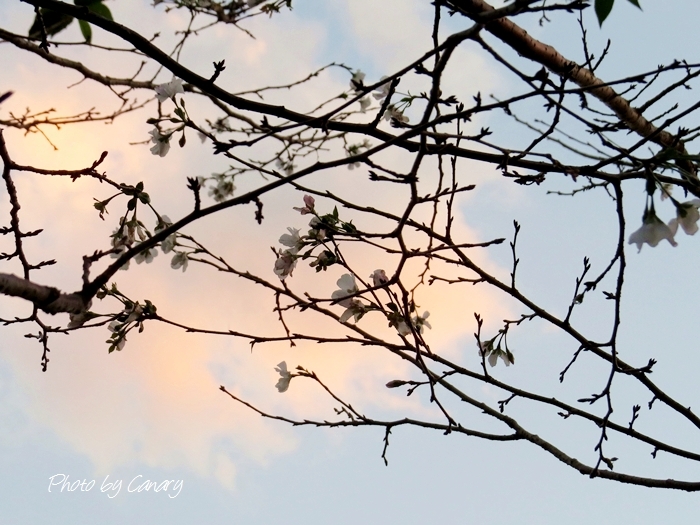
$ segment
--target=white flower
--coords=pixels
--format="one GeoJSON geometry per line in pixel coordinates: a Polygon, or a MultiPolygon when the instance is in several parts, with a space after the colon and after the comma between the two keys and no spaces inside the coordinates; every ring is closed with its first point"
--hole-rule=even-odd
{"type": "Polygon", "coordinates": [[[669,222],[668,226],[671,231],[673,236],[675,236],[679,223],[686,235],[693,235],[699,230],[697,223],[700,218],[700,213],[697,208],[700,207],[700,199],[693,199],[691,201],[677,205],[677,217],[673,219],[669,222]]]}
{"type": "Polygon", "coordinates": [[[417,315],[410,319],[410,326],[404,319],[400,320],[396,326],[396,328],[399,334],[405,337],[411,334],[413,328],[421,334],[422,334],[424,330],[424,326],[430,329],[432,328],[430,324],[427,320],[430,314],[426,311],[420,316],[417,315]]]}
{"type": "Polygon", "coordinates": [[[69,320],[68,328],[77,328],[82,327],[84,323],[96,316],[93,313],[88,311],[86,311],[76,314],[70,313],[69,316],[70,322],[69,320]]]}
{"type": "Polygon", "coordinates": [[[355,294],[359,291],[353,274],[345,274],[336,282],[339,289],[333,292],[332,297],[338,304],[347,308],[350,308],[352,304],[352,298],[346,298],[347,296],[355,294]]]}
{"type": "Polygon", "coordinates": [[[148,133],[152,136],[151,141],[155,144],[150,150],[153,155],[157,155],[161,157],[165,157],[170,149],[170,135],[162,135],[158,129],[155,128],[148,133]]]}
{"type": "Polygon", "coordinates": [[[156,232],[160,230],[164,229],[172,225],[173,224],[172,222],[167,215],[161,215],[160,218],[159,223],[156,225],[155,230],[156,232]]]}
{"type": "Polygon", "coordinates": [[[119,332],[123,324],[116,320],[114,320],[108,325],[108,329],[112,332],[119,332]]]}
{"type": "Polygon", "coordinates": [[[427,310],[420,316],[414,316],[412,319],[413,324],[419,332],[422,334],[424,330],[424,326],[430,329],[432,328],[430,324],[427,320],[430,314],[427,310]]]}
{"type": "Polygon", "coordinates": [[[143,314],[143,308],[137,303],[132,306],[129,315],[124,323],[125,324],[127,324],[136,320],[143,314]]]}
{"type": "Polygon", "coordinates": [[[318,254],[316,260],[310,263],[310,267],[319,267],[321,270],[326,268],[335,261],[335,257],[334,257],[333,253],[327,250],[325,250],[318,254]]]}
{"type": "MultiPolygon", "coordinates": [[[[213,174],[213,178],[217,181],[217,186],[209,188],[209,196],[213,197],[217,202],[221,202],[232,196],[236,188],[233,182],[233,177],[228,177],[224,174],[213,174]]],[[[200,186],[202,182],[200,181],[200,186]]]]}
{"type": "Polygon", "coordinates": [[[355,323],[366,313],[365,305],[355,297],[347,297],[354,294],[359,291],[354,276],[350,274],[345,274],[336,282],[339,289],[333,292],[332,297],[338,304],[346,308],[346,309],[340,317],[340,322],[345,322],[354,316],[355,323]]]}
{"type": "Polygon", "coordinates": [[[394,104],[390,104],[384,114],[384,119],[388,121],[395,120],[400,123],[408,123],[410,119],[401,112],[403,111],[398,110],[394,104]]]}
{"type": "Polygon", "coordinates": [[[161,242],[161,248],[163,252],[167,254],[168,253],[174,249],[176,242],[177,239],[176,234],[172,234],[165,238],[166,239],[161,242]]]}
{"type": "Polygon", "coordinates": [[[386,273],[383,269],[377,269],[369,276],[373,282],[373,286],[377,287],[386,284],[389,280],[386,273]]]}
{"type": "Polygon", "coordinates": [[[284,280],[288,276],[292,275],[293,270],[296,265],[296,259],[293,253],[287,250],[280,254],[274,265],[274,273],[279,276],[280,280],[284,280]]]}
{"type": "Polygon", "coordinates": [[[347,303],[347,308],[340,317],[339,320],[342,323],[346,322],[352,317],[354,317],[354,321],[357,323],[365,313],[365,307],[363,303],[357,299],[353,298],[349,299],[346,299],[347,303]]]}
{"type": "Polygon", "coordinates": [[[170,98],[173,98],[176,94],[180,93],[184,93],[184,91],[181,79],[174,77],[170,82],[156,86],[155,89],[156,93],[156,97],[161,103],[170,98]]]}
{"type": "Polygon", "coordinates": [[[136,224],[136,232],[141,242],[145,241],[147,238],[147,236],[144,229],[141,224],[138,221],[136,224]]]}
{"type": "Polygon", "coordinates": [[[280,393],[286,392],[289,386],[289,384],[293,376],[287,369],[287,366],[285,361],[280,362],[275,369],[281,376],[275,386],[280,393]]]}
{"type": "Polygon", "coordinates": [[[665,183],[661,184],[661,196],[660,194],[661,201],[663,201],[670,197],[672,193],[673,187],[674,186],[670,183],[665,183]]]}
{"type": "Polygon", "coordinates": [[[178,269],[182,266],[182,271],[185,272],[187,268],[189,260],[188,258],[188,254],[184,252],[176,252],[175,255],[171,261],[171,269],[178,269]]]}
{"type": "MultiPolygon", "coordinates": [[[[346,157],[350,158],[355,156],[359,154],[359,147],[355,147],[350,149],[346,150],[346,157]]],[[[358,161],[353,162],[348,164],[348,168],[349,170],[353,170],[356,168],[360,168],[362,164],[358,161]]]]}
{"type": "Polygon", "coordinates": [[[279,242],[284,245],[290,248],[288,251],[295,256],[304,245],[304,243],[299,233],[299,229],[288,227],[287,230],[291,233],[287,234],[283,234],[279,239],[279,242]]]}
{"type": "Polygon", "coordinates": [[[319,241],[323,241],[326,237],[326,229],[321,227],[323,223],[316,217],[312,217],[309,223],[309,225],[312,230],[313,231],[309,231],[309,236],[319,241]]]}
{"type": "Polygon", "coordinates": [[[496,366],[499,356],[503,361],[506,367],[514,363],[514,358],[511,352],[500,348],[500,346],[494,349],[493,345],[495,338],[481,343],[479,353],[480,357],[486,357],[491,367],[496,366]]]}
{"type": "Polygon", "coordinates": [[[668,240],[671,245],[675,247],[677,244],[674,240],[674,232],[658,218],[653,210],[646,210],[643,219],[643,225],[636,231],[630,235],[628,243],[637,245],[639,251],[641,251],[642,245],[646,243],[653,247],[657,246],[660,241],[664,239],[668,240]]]}
{"type": "Polygon", "coordinates": [[[358,92],[358,87],[362,86],[365,76],[365,74],[361,70],[357,70],[352,76],[350,83],[350,86],[353,91],[358,92]]]}
{"type": "MultiPolygon", "coordinates": [[[[376,100],[380,101],[384,99],[388,96],[390,89],[391,84],[388,80],[387,82],[383,84],[379,87],[376,90],[372,95],[376,100]]],[[[384,75],[380,80],[388,79],[384,75]]]]}
{"type": "Polygon", "coordinates": [[[145,261],[149,265],[158,254],[157,250],[154,248],[150,248],[141,252],[134,257],[135,263],[140,264],[145,261]]]}
{"type": "Polygon", "coordinates": [[[402,320],[398,323],[397,328],[397,330],[399,334],[403,336],[407,336],[411,333],[411,329],[407,323],[403,320],[402,320]]]}
{"type": "Polygon", "coordinates": [[[294,173],[294,164],[290,161],[286,163],[284,162],[279,158],[276,161],[276,167],[283,170],[287,176],[288,176],[294,173]]]}
{"type": "Polygon", "coordinates": [[[371,103],[371,99],[369,97],[365,97],[359,100],[360,105],[360,109],[363,113],[370,107],[371,103]]]}
{"type": "MultiPolygon", "coordinates": [[[[128,247],[124,245],[120,245],[119,247],[118,245],[118,251],[111,254],[111,258],[117,259],[126,252],[128,251],[128,247]]],[[[129,268],[130,261],[128,261],[120,267],[119,270],[124,271],[128,270],[129,268]]]]}

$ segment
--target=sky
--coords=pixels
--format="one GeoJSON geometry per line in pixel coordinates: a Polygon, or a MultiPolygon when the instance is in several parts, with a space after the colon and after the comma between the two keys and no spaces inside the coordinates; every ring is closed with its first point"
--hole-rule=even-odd
{"type": "MultiPolygon", "coordinates": [[[[433,417],[435,412],[425,398],[383,388],[387,381],[411,375],[405,364],[366,348],[270,345],[254,347],[229,337],[201,336],[150,323],[142,334],[130,336],[123,351],[107,354],[106,328],[86,330],[52,340],[48,373],[41,373],[39,346],[24,336],[27,327],[3,327],[0,342],[0,524],[243,523],[412,523],[462,521],[488,524],[687,523],[696,516],[697,495],[590,480],[527,443],[493,443],[421,429],[402,428],[393,430],[386,467],[382,459],[382,429],[316,429],[264,420],[219,392],[219,384],[270,412],[298,418],[333,418],[333,405],[310,383],[295,379],[284,395],[274,389],[279,361],[310,368],[367,414],[379,417],[433,417]],[[137,491],[142,481],[155,481],[163,491],[137,491]],[[60,491],[63,481],[78,489],[60,491]]],[[[182,52],[181,61],[202,75],[210,74],[210,62],[226,58],[227,68],[218,82],[231,92],[291,81],[329,62],[343,63],[375,80],[411,62],[430,45],[431,7],[424,0],[336,0],[295,0],[294,11],[248,21],[245,26],[256,38],[229,27],[208,30],[182,52]]],[[[469,241],[511,236],[514,218],[521,224],[519,278],[524,290],[557,313],[565,307],[585,255],[599,268],[608,262],[616,237],[614,208],[606,196],[591,193],[572,198],[548,195],[546,191],[571,190],[571,181],[549,180],[541,186],[524,188],[504,181],[488,167],[465,162],[463,170],[478,189],[461,200],[456,232],[469,241]]],[[[659,360],[652,379],[692,406],[696,405],[697,331],[692,305],[700,290],[697,272],[698,239],[682,236],[677,247],[629,248],[621,344],[624,359],[643,364],[652,356],[659,360]]],[[[43,137],[7,129],[5,135],[11,155],[19,163],[67,169],[84,167],[109,150],[104,169],[116,180],[132,184],[143,180],[159,211],[176,220],[192,208],[186,178],[226,170],[227,164],[194,136],[163,158],[152,156],[145,144],[155,108],[153,103],[137,113],[123,115],[112,124],[92,123],[45,130],[55,148],[43,137]]],[[[22,219],[27,229],[46,228],[29,247],[32,258],[56,258],[59,263],[37,273],[36,280],[68,290],[79,289],[82,254],[107,246],[119,211],[99,220],[92,199],[111,195],[100,183],[21,175],[15,180],[23,203],[22,219]]],[[[271,297],[192,263],[185,273],[170,269],[168,256],[161,253],[151,265],[135,265],[119,275],[120,290],[157,304],[159,313],[194,326],[223,329],[245,327],[278,332],[271,297]]],[[[643,1],[643,12],[622,1],[601,29],[591,20],[588,37],[596,53],[612,38],[611,54],[598,73],[603,78],[615,78],[682,58],[696,63],[695,26],[700,6],[684,0],[669,10],[643,1]]],[[[284,190],[265,198],[265,221],[257,227],[248,206],[226,211],[186,230],[235,263],[273,278],[271,248],[287,227],[304,228],[306,220],[291,208],[301,205],[301,193],[284,190]]],[[[15,91],[0,113],[53,108],[63,114],[116,106],[117,100],[86,82],[68,88],[81,78],[4,45],[0,54],[0,91],[15,91]]],[[[429,287],[421,290],[420,305],[431,312],[429,343],[444,355],[476,363],[473,311],[486,319],[485,330],[495,334],[501,320],[527,312],[482,288],[429,287]]],[[[552,395],[588,395],[600,388],[600,370],[586,362],[561,386],[556,379],[576,346],[538,321],[521,327],[513,338],[517,366],[495,369],[504,379],[537,385],[552,395]]],[[[513,77],[469,44],[458,49],[445,86],[466,98],[478,92],[504,96],[516,89],[513,77]]],[[[540,434],[561,444],[582,460],[593,461],[596,433],[535,408],[515,405],[511,409],[540,434]]],[[[108,2],[115,18],[148,36],[161,26],[164,47],[173,41],[167,34],[186,26],[184,15],[138,0],[108,2]]],[[[613,439],[609,445],[625,471],[695,480],[700,472],[696,467],[661,456],[652,462],[647,448],[613,439]]],[[[308,181],[369,204],[399,207],[402,196],[367,191],[366,171],[343,168],[308,181]]],[[[349,74],[335,67],[301,90],[273,94],[267,99],[301,111],[348,88],[349,74]]],[[[526,20],[531,33],[576,60],[582,56],[576,26],[553,14],[551,23],[539,26],[535,17],[526,20]]],[[[639,424],[693,447],[693,430],[661,411],[645,412],[639,424]]],[[[297,289],[330,294],[340,274],[336,271],[318,275],[300,266],[289,283],[297,289]]],[[[592,333],[605,333],[609,311],[603,300],[584,302],[575,320],[592,333]]],[[[23,33],[34,16],[29,6],[13,0],[0,3],[2,26],[23,33]]],[[[528,140],[522,129],[503,115],[472,123],[475,130],[486,124],[513,144],[528,140]]],[[[75,49],[70,55],[116,76],[134,65],[122,56],[106,64],[99,53],[75,49]]],[[[507,245],[478,256],[481,264],[500,276],[509,274],[510,254],[507,245]]],[[[627,223],[636,230],[644,205],[643,184],[626,188],[627,223]]],[[[374,253],[352,253],[365,275],[392,264],[391,258],[374,253]]],[[[619,410],[650,399],[629,385],[619,385],[619,410]]],[[[27,311],[20,300],[0,298],[0,318],[27,311]]],[[[188,111],[203,119],[214,115],[210,108],[186,94],[188,111]]],[[[302,315],[290,317],[300,330],[314,328],[315,319],[302,315]]],[[[115,46],[117,40],[95,29],[95,42],[115,46]]],[[[471,386],[494,405],[500,393],[471,386]]],[[[61,35],[68,41],[80,40],[77,26],[61,35]]],[[[393,165],[404,166],[411,159],[389,153],[393,165]]],[[[7,217],[8,204],[3,192],[0,217],[7,217]]],[[[463,29],[458,20],[447,20],[448,30],[463,29]]],[[[19,271],[10,263],[2,263],[1,272],[19,271]]],[[[238,192],[258,181],[241,181],[238,192]]],[[[667,220],[673,210],[659,207],[667,220]]]]}

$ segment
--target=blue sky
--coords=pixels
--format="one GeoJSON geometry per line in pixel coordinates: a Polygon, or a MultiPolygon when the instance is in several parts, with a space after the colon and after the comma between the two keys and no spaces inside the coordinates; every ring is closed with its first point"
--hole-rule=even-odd
{"type": "MultiPolygon", "coordinates": [[[[104,329],[56,339],[48,373],[40,373],[38,348],[16,328],[3,328],[0,344],[0,524],[245,523],[414,523],[458,521],[488,524],[689,523],[696,517],[696,495],[626,486],[584,477],[529,444],[488,442],[419,429],[399,428],[392,433],[388,468],[381,459],[383,433],[377,429],[328,430],[293,427],[261,420],[223,396],[216,387],[222,383],[274,412],[331,417],[332,412],[313,389],[296,381],[283,397],[274,390],[274,366],[283,359],[319,370],[371,414],[430,413],[426,400],[414,403],[380,386],[405,371],[400,365],[365,351],[257,348],[226,338],[203,338],[151,325],[119,354],[107,355],[104,329]],[[128,492],[127,484],[139,475],[143,481],[183,480],[181,493],[128,492]],[[49,477],[59,474],[96,483],[90,492],[48,492],[49,477]],[[98,490],[105,478],[124,481],[122,491],[112,499],[98,490]]],[[[255,22],[256,42],[236,32],[213,30],[182,59],[203,73],[200,61],[226,58],[229,69],[220,82],[237,88],[278,79],[288,80],[330,61],[341,61],[375,79],[410,60],[426,41],[431,14],[422,1],[348,2],[297,1],[293,12],[255,22]]],[[[465,233],[481,239],[511,235],[513,218],[522,224],[519,248],[522,288],[556,311],[564,309],[585,254],[600,268],[615,246],[612,202],[601,194],[571,198],[546,195],[547,190],[570,189],[570,182],[552,179],[539,187],[523,188],[491,178],[488,172],[469,165],[479,190],[462,203],[460,220],[465,233]]],[[[683,236],[675,249],[666,244],[653,249],[629,247],[621,340],[626,357],[643,365],[650,356],[659,359],[652,378],[691,405],[696,405],[697,331],[693,306],[698,293],[696,238],[683,236]]],[[[7,140],[18,160],[62,167],[82,166],[109,145],[108,171],[121,181],[144,181],[173,219],[190,206],[184,178],[222,169],[195,139],[163,160],[127,143],[147,139],[145,122],[153,107],[108,126],[74,127],[49,135],[60,147],[56,153],[40,138],[7,131],[7,140]]],[[[691,1],[676,2],[671,10],[643,1],[643,12],[620,0],[603,29],[589,23],[590,44],[597,54],[608,38],[614,39],[611,55],[599,73],[604,79],[649,70],[676,57],[696,62],[695,25],[700,7],[691,1]]],[[[91,205],[99,187],[26,178],[17,183],[28,201],[26,212],[37,225],[49,222],[48,235],[34,247],[34,256],[59,253],[59,266],[43,273],[40,282],[60,283],[65,290],[77,286],[80,251],[87,238],[91,250],[111,233],[112,224],[98,222],[91,205]]],[[[199,325],[245,323],[270,312],[269,304],[192,266],[185,276],[170,270],[163,254],[152,266],[134,268],[119,278],[133,294],[145,289],[161,310],[199,325]]],[[[575,348],[571,342],[535,322],[516,333],[517,365],[499,373],[537,384],[554,393],[591,393],[600,387],[601,376],[582,366],[561,388],[555,378],[575,348]]],[[[299,205],[297,193],[281,193],[265,203],[270,213],[261,229],[253,230],[247,209],[191,229],[253,268],[272,266],[262,258],[286,226],[304,226],[290,208],[299,205]]],[[[6,101],[3,112],[60,101],[66,112],[103,99],[105,93],[85,86],[64,90],[76,78],[13,50],[0,55],[0,70],[9,72],[0,88],[17,91],[12,106],[6,101]]],[[[427,295],[436,346],[471,359],[476,356],[471,327],[460,324],[478,306],[493,328],[502,317],[521,313],[511,305],[478,290],[463,313],[456,295],[427,295]]],[[[515,405],[511,408],[540,433],[570,447],[581,460],[592,461],[596,434],[543,411],[515,405]]],[[[651,475],[698,479],[698,469],[664,457],[651,462],[648,449],[612,440],[609,446],[621,457],[621,467],[651,475]]],[[[453,85],[503,95],[516,87],[509,75],[467,48],[458,60],[471,67],[453,85]]],[[[554,21],[540,28],[533,17],[528,30],[575,60],[581,57],[575,27],[554,21]]],[[[110,3],[116,17],[148,32],[154,20],[165,24],[162,5],[154,13],[145,1],[110,3]]],[[[658,410],[638,423],[693,447],[693,431],[658,410]]],[[[347,88],[348,75],[336,69],[290,102],[301,107],[323,95],[347,88]]],[[[593,331],[606,329],[606,302],[593,300],[582,305],[577,322],[593,331]]],[[[31,24],[32,10],[18,2],[2,2],[0,16],[19,32],[31,24]]],[[[626,194],[628,228],[637,229],[644,206],[643,186],[629,185],[626,194]]],[[[512,142],[526,139],[521,129],[503,116],[486,122],[512,142]]],[[[632,403],[649,399],[621,383],[619,405],[623,422],[632,403]]],[[[510,254],[506,245],[491,252],[487,263],[506,272],[510,254]]],[[[361,183],[334,180],[329,183],[357,196],[361,183]]],[[[0,317],[16,312],[17,301],[1,299],[0,317]]],[[[7,203],[2,200],[0,216],[7,217],[7,203]]],[[[332,286],[338,276],[328,276],[323,283],[332,286]]],[[[188,101],[190,111],[207,110],[188,101]]],[[[171,17],[170,31],[183,20],[171,17]]]]}

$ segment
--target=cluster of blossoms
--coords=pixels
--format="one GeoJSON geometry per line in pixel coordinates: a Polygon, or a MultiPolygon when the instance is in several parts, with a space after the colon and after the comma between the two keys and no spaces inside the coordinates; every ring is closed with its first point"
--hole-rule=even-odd
{"type": "MultiPolygon", "coordinates": [[[[185,118],[185,113],[183,109],[178,106],[175,97],[177,94],[184,93],[183,82],[181,79],[175,77],[169,82],[155,86],[156,97],[160,104],[171,98],[176,104],[175,112],[184,122],[185,118]]],[[[152,154],[162,157],[166,156],[170,149],[170,140],[174,132],[184,128],[182,126],[177,130],[164,133],[157,127],[150,131],[151,139],[154,144],[150,150],[152,154]]],[[[184,132],[179,146],[185,146],[184,132]]],[[[158,122],[154,120],[148,122],[158,122]]]]}
{"type": "Polygon", "coordinates": [[[495,367],[500,357],[506,366],[509,366],[514,363],[514,357],[510,350],[506,348],[505,349],[501,348],[500,343],[494,348],[495,338],[480,343],[479,356],[486,359],[487,359],[491,367],[495,367]]]}
{"type": "Polygon", "coordinates": [[[282,281],[291,275],[299,259],[306,259],[312,256],[314,249],[320,246],[323,248],[309,265],[318,271],[325,270],[338,261],[336,255],[326,246],[325,242],[333,237],[335,233],[355,233],[356,230],[352,222],[344,222],[339,219],[337,208],[331,213],[321,216],[316,213],[314,197],[305,194],[303,207],[295,207],[294,209],[304,215],[313,214],[309,224],[310,228],[306,235],[301,235],[300,230],[291,227],[287,228],[289,233],[281,236],[278,241],[287,248],[279,252],[274,267],[274,272],[282,281]],[[309,249],[302,253],[305,248],[309,249]]]}
{"type": "MultiPolygon", "coordinates": [[[[113,250],[111,257],[118,258],[132,247],[138,237],[141,242],[145,241],[148,237],[147,232],[142,223],[135,218],[128,221],[124,221],[111,235],[111,243],[113,250]]],[[[150,260],[148,260],[148,254],[143,255],[143,259],[136,262],[143,262],[143,260],[152,261],[153,255],[150,256],[150,260]]],[[[119,270],[128,270],[129,266],[128,260],[119,270]]]]}
{"type": "MultiPolygon", "coordinates": [[[[182,272],[186,271],[189,261],[187,252],[181,252],[174,249],[177,243],[177,234],[173,233],[164,239],[161,243],[161,248],[164,254],[174,252],[173,258],[171,260],[171,269],[177,269],[182,268],[182,272]]],[[[158,224],[155,229],[156,232],[170,227],[172,223],[167,215],[161,216],[158,224]]]]}
{"type": "Polygon", "coordinates": [[[133,303],[129,301],[125,302],[123,312],[118,315],[109,323],[108,328],[112,334],[106,342],[110,345],[109,350],[110,353],[116,350],[120,351],[125,347],[127,333],[136,327],[141,333],[144,328],[143,321],[146,317],[156,315],[156,307],[150,301],[146,300],[143,306],[138,303],[133,303]]]}
{"type": "Polygon", "coordinates": [[[391,83],[386,76],[382,76],[379,81],[386,80],[388,81],[377,88],[374,93],[372,93],[373,98],[379,102],[381,102],[389,95],[391,87],[391,83]]]}
{"type": "Polygon", "coordinates": [[[397,326],[397,330],[401,335],[405,337],[411,334],[412,331],[415,330],[421,334],[424,332],[424,326],[430,329],[432,328],[430,324],[427,320],[430,314],[427,310],[422,315],[418,316],[418,315],[411,317],[411,327],[403,318],[399,321],[397,326]]]}
{"type": "MultiPolygon", "coordinates": [[[[216,185],[209,188],[209,196],[214,198],[215,202],[222,202],[233,195],[236,188],[233,181],[233,176],[222,173],[218,174],[213,172],[212,177],[216,183],[216,185]]],[[[204,179],[200,177],[200,184],[203,184],[204,179]]]]}
{"type": "MultiPolygon", "coordinates": [[[[389,121],[395,126],[400,126],[409,122],[409,118],[403,114],[403,109],[401,109],[395,104],[389,104],[386,109],[383,116],[385,120],[389,121]]],[[[381,85],[372,95],[377,101],[382,102],[388,97],[391,89],[391,83],[387,77],[383,76],[380,80],[384,80],[387,79],[387,82],[381,85]]]]}
{"type": "MultiPolygon", "coordinates": [[[[301,237],[299,229],[288,227],[288,234],[284,234],[279,238],[279,242],[283,245],[289,247],[285,250],[280,252],[274,266],[274,273],[282,280],[291,275],[296,265],[299,252],[305,245],[305,240],[301,237]]],[[[311,196],[305,194],[304,199],[304,208],[293,208],[303,215],[315,213],[315,199],[311,196]]]]}
{"type": "Polygon", "coordinates": [[[276,161],[276,167],[284,172],[288,176],[293,174],[295,165],[290,161],[284,162],[279,156],[276,161]]]}
{"type": "Polygon", "coordinates": [[[353,317],[355,322],[359,321],[367,311],[366,306],[357,298],[353,296],[359,292],[354,276],[350,274],[344,274],[337,282],[338,290],[333,292],[331,298],[346,309],[340,317],[340,322],[344,323],[353,317]]]}
{"type": "Polygon", "coordinates": [[[403,112],[397,108],[396,104],[390,104],[387,108],[384,114],[384,119],[391,122],[393,124],[399,124],[397,125],[406,124],[409,122],[409,118],[403,114],[403,112]]]}
{"type": "MultiPolygon", "coordinates": [[[[115,250],[111,255],[112,258],[118,258],[125,252],[129,250],[136,241],[137,236],[141,243],[151,236],[140,221],[135,218],[126,222],[115,230],[111,237],[112,246],[115,250]]],[[[173,233],[161,242],[160,246],[164,254],[174,251],[174,255],[171,261],[171,267],[174,269],[182,268],[183,273],[187,268],[189,260],[187,253],[174,250],[177,243],[177,234],[173,233]]],[[[138,264],[145,262],[149,265],[158,254],[157,247],[151,247],[143,250],[134,257],[135,262],[138,264]]],[[[155,228],[156,233],[173,225],[167,215],[159,216],[159,221],[155,228]]],[[[119,270],[128,270],[130,261],[127,261],[119,270]]]]}
{"type": "MultiPolygon", "coordinates": [[[[357,70],[352,76],[350,81],[350,85],[352,92],[356,95],[362,94],[364,86],[364,82],[365,74],[361,70],[357,70]]],[[[360,104],[361,112],[365,112],[371,105],[371,101],[370,97],[363,97],[359,102],[360,104]]]]}
{"type": "Polygon", "coordinates": [[[155,128],[148,133],[151,135],[151,140],[154,144],[150,150],[152,154],[162,157],[166,156],[170,149],[170,139],[173,134],[162,134],[158,128],[155,128]]]}
{"type": "Polygon", "coordinates": [[[156,93],[156,97],[158,101],[162,103],[168,99],[173,99],[178,94],[184,93],[183,83],[181,79],[174,77],[170,82],[156,86],[155,89],[156,93]]]}
{"type": "MultiPolygon", "coordinates": [[[[361,150],[369,150],[372,146],[368,139],[364,139],[362,143],[353,144],[346,147],[346,154],[347,158],[356,156],[363,152],[361,150]]],[[[348,164],[348,169],[352,170],[361,166],[360,162],[355,162],[348,164]]]]}
{"type": "MultiPolygon", "coordinates": [[[[324,248],[310,264],[317,272],[337,263],[340,256],[327,248],[326,241],[341,233],[356,234],[357,230],[351,223],[342,221],[339,217],[337,207],[329,214],[321,215],[317,212],[315,199],[308,194],[303,197],[304,206],[292,208],[302,215],[313,215],[309,224],[311,229],[303,236],[298,228],[288,227],[286,233],[280,236],[279,241],[286,249],[278,252],[273,271],[282,281],[291,275],[298,260],[310,257],[315,248],[320,246],[324,248]]],[[[350,273],[345,273],[337,281],[338,289],[332,292],[331,301],[345,309],[338,318],[342,324],[352,320],[357,324],[369,311],[378,311],[383,313],[389,322],[389,326],[394,328],[400,336],[405,337],[413,333],[422,335],[426,327],[431,328],[428,318],[429,312],[418,313],[414,304],[410,303],[406,315],[401,310],[394,295],[387,288],[387,293],[392,297],[392,301],[386,305],[388,310],[371,301],[360,297],[365,291],[360,289],[356,277],[350,273]]],[[[368,277],[373,286],[366,291],[388,287],[391,280],[384,269],[377,269],[368,277]]],[[[275,369],[281,375],[276,386],[279,392],[285,392],[288,388],[291,378],[295,376],[287,370],[286,364],[283,360],[275,369]]],[[[363,143],[356,147],[369,147],[363,143]]]]}
{"type": "MultiPolygon", "coordinates": [[[[700,213],[698,209],[700,206],[700,199],[694,199],[688,202],[682,203],[678,202],[673,199],[677,215],[667,224],[662,221],[656,214],[653,203],[651,207],[647,207],[643,215],[642,226],[630,235],[629,240],[629,244],[636,244],[639,252],[645,243],[653,247],[657,246],[661,241],[665,239],[673,246],[678,246],[674,238],[680,226],[687,235],[694,235],[698,230],[698,220],[700,220],[700,213]]],[[[668,195],[668,190],[665,190],[665,194],[668,195]]]]}

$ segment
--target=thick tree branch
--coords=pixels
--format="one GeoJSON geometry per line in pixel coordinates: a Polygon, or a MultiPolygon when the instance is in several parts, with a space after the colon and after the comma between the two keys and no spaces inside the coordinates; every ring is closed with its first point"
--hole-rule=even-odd
{"type": "Polygon", "coordinates": [[[84,312],[87,308],[85,303],[80,295],[76,293],[66,294],[53,287],[38,284],[11,274],[0,273],[0,294],[21,298],[30,301],[40,309],[47,313],[54,314],[63,312],[77,314],[84,312]]]}
{"type": "MultiPolygon", "coordinates": [[[[667,131],[659,129],[648,120],[623,97],[616,92],[611,86],[607,85],[589,69],[578,65],[565,57],[554,48],[537,40],[507,17],[486,22],[485,29],[508,45],[521,55],[545,67],[559,76],[570,79],[595,97],[613,111],[628,128],[643,137],[665,148],[672,148],[683,154],[687,153],[683,144],[677,137],[667,131]]],[[[489,14],[495,11],[494,7],[482,0],[449,0],[445,3],[455,8],[478,23],[490,18],[489,14]]],[[[691,162],[683,162],[682,168],[696,176],[696,169],[691,162]]]]}

